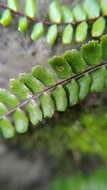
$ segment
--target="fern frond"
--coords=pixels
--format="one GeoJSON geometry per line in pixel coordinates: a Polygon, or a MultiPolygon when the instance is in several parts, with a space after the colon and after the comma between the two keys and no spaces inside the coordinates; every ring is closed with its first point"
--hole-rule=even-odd
{"type": "Polygon", "coordinates": [[[25,0],[24,7],[24,12],[20,12],[20,5],[18,1],[19,0],[8,0],[6,4],[0,3],[1,13],[0,23],[4,26],[6,27],[6,26],[10,25],[13,18],[13,14],[18,16],[19,17],[18,22],[18,31],[23,32],[27,31],[31,24],[33,25],[31,33],[31,39],[34,41],[38,40],[41,36],[46,35],[46,42],[52,45],[55,43],[59,35],[59,28],[60,24],[62,26],[62,30],[60,35],[63,44],[69,44],[74,41],[78,42],[82,42],[85,41],[88,35],[88,30],[89,32],[91,27],[91,37],[93,38],[97,38],[99,37],[105,32],[106,28],[107,5],[107,4],[105,0],[84,0],[82,4],[77,4],[73,7],[69,8],[67,5],[59,3],[59,1],[55,0],[50,3],[48,10],[47,20],[41,20],[37,19],[37,5],[36,0],[25,0]],[[100,14],[101,11],[101,16],[100,14]]]}
{"type": "Polygon", "coordinates": [[[24,73],[20,74],[18,78],[10,80],[9,91],[4,89],[0,89],[0,128],[2,132],[4,137],[9,138],[13,137],[16,131],[18,133],[23,133],[27,132],[29,124],[28,125],[29,120],[35,126],[45,118],[52,118],[55,112],[56,111],[63,112],[67,110],[67,108],[73,106],[78,103],[86,97],[89,93],[96,92],[101,92],[107,85],[107,62],[105,61],[107,58],[107,48],[105,49],[107,45],[107,35],[104,35],[100,41],[91,41],[81,46],[80,51],[72,50],[66,51],[64,55],[60,56],[56,56],[50,59],[49,62],[54,71],[49,71],[46,67],[42,66],[37,66],[33,68],[31,74],[24,73]]]}

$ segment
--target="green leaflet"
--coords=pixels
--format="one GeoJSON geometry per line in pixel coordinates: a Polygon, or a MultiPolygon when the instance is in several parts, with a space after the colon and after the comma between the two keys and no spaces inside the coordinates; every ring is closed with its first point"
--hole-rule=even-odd
{"type": "Polygon", "coordinates": [[[56,56],[52,58],[48,61],[48,62],[55,71],[58,77],[64,79],[62,78],[66,78],[71,75],[72,71],[71,67],[69,65],[65,59],[63,58],[65,57],[60,56],[56,56]]]}
{"type": "Polygon", "coordinates": [[[66,93],[64,89],[61,85],[58,85],[55,90],[52,91],[52,96],[54,99],[56,107],[56,110],[62,112],[66,110],[67,108],[68,103],[66,93]]]}
{"type": "Polygon", "coordinates": [[[43,66],[39,66],[39,65],[35,67],[32,69],[32,74],[35,78],[39,80],[44,84],[48,86],[53,85],[55,82],[55,78],[53,72],[51,72],[46,68],[43,66]]]}
{"type": "Polygon", "coordinates": [[[10,9],[9,11],[8,9],[4,11],[0,19],[0,24],[1,24],[6,27],[7,26],[11,23],[12,19],[12,15],[10,9]]]}
{"type": "MultiPolygon", "coordinates": [[[[23,100],[24,99],[25,99],[29,98],[32,93],[30,90],[32,88],[28,89],[26,85],[21,82],[20,80],[14,80],[16,79],[10,81],[10,88],[12,91],[14,93],[23,100]]],[[[27,112],[28,112],[31,123],[35,125],[35,124],[39,123],[40,120],[41,122],[42,115],[41,111],[39,107],[36,103],[35,101],[30,101],[25,107],[27,112]],[[35,117],[34,119],[34,115],[36,115],[35,117]]],[[[28,85],[29,87],[30,82],[30,80],[28,85]]],[[[27,126],[26,127],[27,129],[27,126]]]]}
{"type": "Polygon", "coordinates": [[[77,82],[74,80],[72,80],[72,81],[65,85],[65,88],[68,94],[69,101],[69,105],[72,106],[77,104],[78,102],[78,93],[79,91],[77,82]]]}
{"type": "Polygon", "coordinates": [[[86,20],[86,14],[83,8],[79,5],[79,4],[75,6],[72,11],[73,15],[74,18],[76,22],[79,21],[77,22],[81,21],[86,20]]]}
{"type": "MultiPolygon", "coordinates": [[[[49,70],[42,66],[36,66],[32,71],[32,75],[46,85],[49,86],[55,83],[55,82],[54,78],[53,73],[49,72],[49,70]]],[[[47,117],[51,118],[53,116],[54,112],[54,103],[52,99],[50,94],[46,93],[40,97],[40,104],[43,112],[44,118],[48,118],[47,117]],[[48,107],[47,105],[48,103],[48,107]]]]}
{"type": "Polygon", "coordinates": [[[73,34],[73,27],[70,23],[69,25],[67,25],[64,29],[62,36],[62,43],[65,44],[70,44],[72,42],[73,34]]]}
{"type": "Polygon", "coordinates": [[[36,16],[36,0],[25,0],[25,15],[34,19],[36,16]]]}
{"type": "Polygon", "coordinates": [[[92,37],[98,37],[102,35],[105,29],[106,21],[105,23],[105,18],[101,17],[95,21],[92,26],[92,32],[91,30],[92,37]]]}
{"type": "Polygon", "coordinates": [[[4,137],[7,139],[13,138],[15,136],[15,132],[14,127],[9,120],[5,117],[2,117],[4,118],[0,120],[0,128],[4,137]]]}
{"type": "Polygon", "coordinates": [[[48,30],[46,40],[48,44],[53,45],[55,42],[57,38],[58,33],[57,26],[56,24],[52,25],[51,25],[48,30]]]}
{"type": "Polygon", "coordinates": [[[43,120],[43,115],[41,110],[38,104],[39,103],[37,103],[33,100],[31,100],[26,106],[26,110],[27,110],[29,115],[30,121],[33,125],[36,125],[43,120]]]}
{"type": "Polygon", "coordinates": [[[19,101],[16,96],[15,96],[6,90],[4,89],[0,89],[0,102],[4,103],[5,104],[9,107],[11,108],[16,106],[19,102],[19,101]]]}
{"type": "Polygon", "coordinates": [[[79,25],[78,24],[76,29],[75,38],[76,42],[82,42],[86,40],[87,36],[88,25],[87,22],[83,21],[85,22],[81,22],[79,25]]]}
{"type": "Polygon", "coordinates": [[[17,132],[22,134],[26,132],[27,132],[28,128],[28,119],[24,112],[22,111],[20,111],[22,110],[18,108],[13,114],[14,124],[15,122],[15,128],[17,132]]]}
{"type": "Polygon", "coordinates": [[[44,28],[43,23],[38,23],[34,25],[33,28],[31,35],[31,38],[33,41],[38,39],[42,36],[44,32],[44,28]]]}
{"type": "Polygon", "coordinates": [[[85,12],[86,10],[86,14],[87,14],[89,19],[92,19],[100,16],[100,8],[98,4],[98,1],[96,0],[85,0],[83,5],[85,12]]]}
{"type": "Polygon", "coordinates": [[[92,79],[91,92],[101,92],[102,91],[104,87],[105,75],[105,67],[100,69],[99,69],[92,73],[91,75],[92,79]]]}
{"type": "Polygon", "coordinates": [[[18,0],[7,0],[8,9],[9,8],[13,10],[16,11],[20,10],[19,9],[19,5],[18,0]]]}
{"type": "Polygon", "coordinates": [[[62,18],[60,5],[58,1],[59,0],[56,0],[52,2],[49,7],[49,17],[50,21],[54,22],[55,23],[60,23],[61,21],[61,16],[62,18]]]}
{"type": "Polygon", "coordinates": [[[21,17],[19,20],[18,27],[18,31],[23,32],[25,32],[27,30],[29,23],[27,18],[25,17],[21,17]]]}
{"type": "MultiPolygon", "coordinates": [[[[23,82],[34,94],[38,92],[43,91],[41,90],[45,87],[44,86],[40,81],[40,80],[37,79],[30,74],[26,73],[21,73],[23,74],[20,74],[19,78],[21,82],[23,82]]],[[[32,73],[36,76],[36,74],[37,70],[35,69],[34,68],[32,73]]],[[[51,78],[50,76],[49,80],[49,82],[51,78]]],[[[41,74],[41,71],[40,72],[41,74]]]]}
{"type": "Polygon", "coordinates": [[[107,59],[107,35],[105,35],[101,37],[101,41],[102,51],[102,57],[104,60],[107,59]]]}
{"type": "Polygon", "coordinates": [[[78,80],[79,90],[79,100],[83,100],[88,94],[90,90],[91,84],[91,78],[89,74],[87,74],[83,77],[82,77],[78,80]]]}
{"type": "MultiPolygon", "coordinates": [[[[35,78],[30,74],[22,73],[24,74],[21,74],[19,78],[21,82],[22,82],[31,90],[33,94],[35,94],[41,91],[43,91],[41,90],[45,87],[44,86],[39,80],[35,78]]],[[[39,103],[37,103],[33,100],[32,100],[26,105],[26,109],[29,115],[30,120],[33,125],[37,125],[41,120],[42,122],[43,117],[42,112],[38,104],[39,103]]]]}
{"type": "Polygon", "coordinates": [[[5,106],[6,105],[0,102],[0,116],[4,114],[8,111],[7,107],[5,106]]]}
{"type": "Polygon", "coordinates": [[[10,90],[22,99],[27,99],[30,95],[31,94],[29,89],[18,79],[11,79],[10,82],[10,90]]]}
{"type": "Polygon", "coordinates": [[[40,98],[40,102],[44,117],[45,118],[51,118],[53,116],[55,111],[53,99],[52,99],[50,94],[48,93],[44,93],[40,98]]]}
{"type": "MultiPolygon", "coordinates": [[[[0,120],[0,129],[2,133],[5,138],[10,138],[14,137],[15,133],[14,132],[14,128],[10,121],[5,117],[2,117],[4,118],[0,120]]],[[[5,106],[6,105],[0,102],[0,116],[4,114],[8,111],[7,107],[5,106]]]]}
{"type": "Polygon", "coordinates": [[[84,59],[87,63],[87,64],[92,65],[96,65],[101,63],[102,57],[102,50],[101,46],[98,41],[93,41],[95,40],[91,41],[88,43],[82,46],[80,52],[81,50],[81,53],[84,59]]]}
{"type": "Polygon", "coordinates": [[[107,16],[107,1],[105,0],[99,0],[102,13],[104,16],[107,16]]]}
{"type": "Polygon", "coordinates": [[[65,52],[64,57],[66,60],[71,66],[74,73],[78,73],[84,71],[86,67],[86,64],[79,51],[74,49],[75,50],[69,50],[65,52]]]}
{"type": "MultiPolygon", "coordinates": [[[[14,107],[19,103],[17,99],[14,95],[7,91],[3,89],[0,89],[0,115],[1,115],[5,114],[8,110],[6,106],[5,107],[5,103],[9,108],[13,108],[14,107]]],[[[8,139],[14,137],[15,133],[14,127],[10,121],[5,117],[3,117],[0,121],[0,129],[4,137],[8,139]]]]}
{"type": "Polygon", "coordinates": [[[65,24],[66,22],[69,23],[67,22],[73,23],[74,21],[73,15],[71,10],[68,6],[64,5],[61,6],[62,16],[62,20],[65,24]]]}

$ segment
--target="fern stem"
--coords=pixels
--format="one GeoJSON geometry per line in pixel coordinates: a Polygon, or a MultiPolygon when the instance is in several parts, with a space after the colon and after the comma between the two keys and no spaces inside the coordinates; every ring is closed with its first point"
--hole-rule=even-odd
{"type": "Polygon", "coordinates": [[[47,92],[51,92],[53,90],[59,85],[64,85],[71,81],[72,80],[77,80],[84,76],[85,75],[90,73],[101,68],[101,67],[106,66],[107,68],[107,61],[104,61],[104,62],[100,64],[93,67],[91,67],[80,73],[67,78],[67,79],[62,80],[49,87],[45,87],[41,92],[37,93],[34,95],[32,95],[27,99],[18,104],[17,106],[10,110],[6,113],[4,115],[0,116],[0,120],[1,119],[4,117],[6,117],[13,113],[15,111],[16,111],[17,108],[21,108],[27,104],[33,99],[36,100],[43,94],[47,92]]]}
{"type": "MultiPolygon", "coordinates": [[[[14,10],[9,8],[6,4],[2,3],[0,3],[0,8],[4,9],[8,9],[14,14],[20,17],[25,17],[30,21],[34,23],[43,23],[45,25],[50,25],[54,24],[59,25],[68,25],[69,24],[76,25],[84,21],[84,20],[81,21],[75,21],[75,23],[73,22],[65,22],[67,23],[63,22],[58,23],[56,22],[52,22],[48,20],[42,20],[34,19],[25,15],[25,14],[19,11],[14,11],[14,10]]],[[[89,23],[91,23],[101,17],[99,15],[98,17],[91,19],[85,20],[86,21],[89,23]]]]}

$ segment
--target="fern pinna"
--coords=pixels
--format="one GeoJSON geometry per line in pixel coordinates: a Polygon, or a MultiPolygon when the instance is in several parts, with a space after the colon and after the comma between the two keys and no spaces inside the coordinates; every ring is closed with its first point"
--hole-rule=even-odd
{"type": "Polygon", "coordinates": [[[19,1],[17,0],[7,0],[7,4],[0,3],[1,13],[0,23],[4,26],[9,26],[13,18],[13,14],[18,16],[19,17],[18,22],[18,31],[23,32],[24,32],[29,28],[31,28],[30,25],[33,24],[33,26],[31,34],[31,39],[35,41],[36,40],[40,38],[45,32],[46,36],[46,42],[52,45],[53,45],[58,37],[58,35],[61,30],[61,34],[62,43],[65,44],[69,44],[74,41],[78,42],[82,42],[86,40],[88,33],[91,29],[91,36],[94,38],[100,37],[104,32],[106,29],[107,4],[106,0],[84,0],[81,4],[77,4],[73,7],[69,8],[69,6],[62,4],[57,0],[52,1],[50,5],[49,4],[48,17],[46,20],[42,19],[43,20],[37,19],[37,4],[36,0],[25,0],[24,11],[24,13],[20,12],[19,5],[19,1]]]}
{"type": "Polygon", "coordinates": [[[55,56],[49,60],[49,64],[53,69],[53,71],[49,70],[45,67],[39,65],[33,68],[31,74],[25,73],[20,74],[17,79],[11,79],[9,87],[10,91],[4,89],[0,89],[0,128],[2,133],[5,138],[10,138],[14,137],[16,132],[22,134],[28,131],[29,121],[35,126],[45,118],[52,118],[55,112],[55,111],[64,112],[69,107],[73,106],[78,103],[82,100],[90,93],[97,92],[101,92],[107,85],[107,70],[106,68],[107,64],[105,60],[107,59],[107,35],[103,35],[100,41],[91,41],[81,46],[80,51],[76,50],[70,50],[66,51],[64,55],[60,56],[55,56]]]}

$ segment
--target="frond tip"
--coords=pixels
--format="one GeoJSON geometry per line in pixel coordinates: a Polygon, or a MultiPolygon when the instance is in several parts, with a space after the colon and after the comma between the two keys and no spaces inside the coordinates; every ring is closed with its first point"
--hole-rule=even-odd
{"type": "Polygon", "coordinates": [[[52,118],[56,110],[57,111],[62,112],[66,111],[68,107],[71,107],[77,104],[82,100],[87,97],[88,94],[94,92],[101,92],[107,85],[107,49],[107,35],[104,35],[100,41],[91,41],[81,46],[80,51],[74,50],[65,51],[64,55],[56,56],[50,59],[48,63],[53,68],[53,72],[43,66],[37,66],[33,68],[31,73],[24,73],[20,74],[18,78],[10,80],[9,91],[4,89],[0,89],[0,129],[2,133],[5,138],[10,138],[14,137],[16,132],[22,134],[28,131],[30,122],[35,126],[41,122],[45,118],[52,118]]]}

